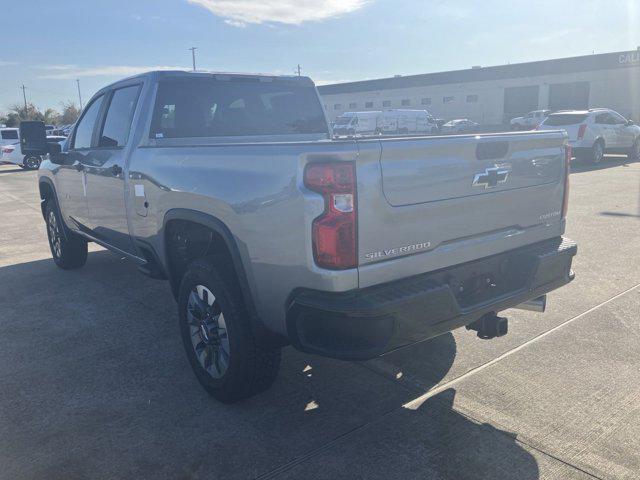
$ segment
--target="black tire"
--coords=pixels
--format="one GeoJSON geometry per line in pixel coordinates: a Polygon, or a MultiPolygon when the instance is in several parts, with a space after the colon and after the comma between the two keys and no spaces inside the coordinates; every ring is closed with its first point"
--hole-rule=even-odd
{"type": "Polygon", "coordinates": [[[598,164],[603,160],[605,152],[605,146],[603,140],[597,140],[594,144],[589,153],[587,159],[588,163],[594,165],[598,164]]]}
{"type": "Polygon", "coordinates": [[[24,157],[22,165],[24,169],[29,170],[36,170],[38,169],[40,165],[42,160],[39,156],[32,155],[28,155],[24,157]]]}
{"type": "Polygon", "coordinates": [[[205,257],[191,263],[181,281],[178,297],[180,331],[188,360],[199,382],[208,393],[221,402],[232,403],[257,394],[269,388],[276,379],[280,364],[280,348],[267,348],[258,344],[253,335],[249,316],[241,296],[239,287],[231,267],[214,261],[215,257],[205,257]],[[196,311],[203,306],[203,311],[196,311]]]}
{"type": "Polygon", "coordinates": [[[45,213],[45,221],[47,225],[47,231],[49,244],[54,261],[58,267],[67,270],[80,268],[86,263],[87,257],[87,241],[83,238],[67,229],[61,219],[61,215],[55,205],[54,201],[50,200],[46,202],[45,213]]]}
{"type": "Polygon", "coordinates": [[[635,140],[635,141],[627,156],[629,160],[640,160],[640,137],[635,140]]]}

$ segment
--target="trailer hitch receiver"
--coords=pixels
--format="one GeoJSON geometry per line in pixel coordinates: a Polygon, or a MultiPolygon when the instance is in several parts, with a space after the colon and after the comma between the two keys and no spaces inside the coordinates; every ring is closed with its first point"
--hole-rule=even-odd
{"type": "Polygon", "coordinates": [[[466,330],[472,330],[477,332],[477,336],[482,339],[490,339],[506,335],[508,332],[508,318],[497,316],[495,312],[491,312],[484,315],[474,322],[466,326],[466,330]]]}

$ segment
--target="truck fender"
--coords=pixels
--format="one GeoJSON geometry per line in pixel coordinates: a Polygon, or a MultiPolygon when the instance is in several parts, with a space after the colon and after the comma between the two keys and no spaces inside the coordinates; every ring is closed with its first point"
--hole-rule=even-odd
{"type": "Polygon", "coordinates": [[[64,216],[60,207],[57,192],[54,183],[50,178],[43,176],[38,180],[39,191],[40,199],[41,197],[40,206],[42,215],[46,222],[45,213],[45,204],[42,198],[43,187],[51,189],[52,195],[53,200],[59,213],[60,220],[62,221],[63,225],[62,231],[66,241],[68,240],[67,231],[68,227],[65,223],[64,216]]]}
{"type": "Polygon", "coordinates": [[[209,214],[189,209],[177,208],[166,211],[160,233],[163,252],[163,258],[166,270],[170,271],[169,253],[166,247],[166,225],[173,220],[184,220],[204,225],[218,234],[224,241],[231,255],[234,269],[238,280],[242,297],[254,328],[254,334],[263,341],[275,345],[283,346],[289,342],[285,339],[268,329],[260,319],[257,313],[251,287],[243,261],[240,248],[245,248],[244,258],[250,258],[243,243],[237,241],[226,224],[219,219],[209,214]]]}

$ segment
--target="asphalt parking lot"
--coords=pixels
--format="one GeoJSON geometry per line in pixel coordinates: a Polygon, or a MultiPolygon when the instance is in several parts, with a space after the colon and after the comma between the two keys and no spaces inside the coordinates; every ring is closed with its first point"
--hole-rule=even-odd
{"type": "Polygon", "coordinates": [[[574,267],[578,277],[572,284],[550,295],[546,314],[508,310],[510,333],[506,337],[484,342],[465,329],[405,348],[370,362],[350,363],[319,358],[285,348],[281,373],[274,386],[265,394],[233,406],[221,406],[202,390],[190,370],[178,336],[176,308],[167,284],[141,276],[132,264],[94,246],[86,266],[78,271],[60,271],[51,259],[37,197],[35,173],[0,166],[0,479],[148,478],[214,479],[275,478],[298,479],[538,479],[640,478],[640,162],[626,164],[624,157],[609,157],[600,167],[574,167],[567,235],[580,244],[574,267]]]}

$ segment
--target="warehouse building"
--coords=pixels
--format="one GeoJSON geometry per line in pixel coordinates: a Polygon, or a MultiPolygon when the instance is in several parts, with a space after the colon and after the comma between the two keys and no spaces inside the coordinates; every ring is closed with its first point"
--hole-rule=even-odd
{"type": "Polygon", "coordinates": [[[583,109],[601,107],[611,108],[636,121],[640,120],[640,47],[636,50],[506,65],[482,68],[478,66],[469,69],[353,82],[320,86],[319,91],[328,115],[332,119],[344,112],[395,109],[426,109],[435,117],[446,119],[468,118],[484,125],[507,124],[510,119],[538,109],[583,109]]]}

